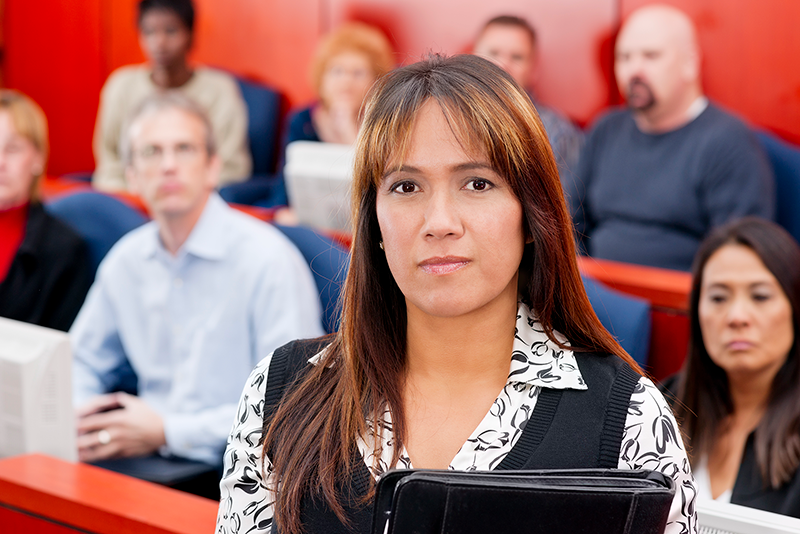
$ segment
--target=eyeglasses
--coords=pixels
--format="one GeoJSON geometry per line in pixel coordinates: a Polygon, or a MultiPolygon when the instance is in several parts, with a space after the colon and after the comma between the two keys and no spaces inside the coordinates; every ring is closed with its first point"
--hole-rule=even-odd
{"type": "Polygon", "coordinates": [[[158,145],[147,145],[135,153],[136,157],[146,166],[155,166],[161,164],[164,158],[166,153],[171,152],[177,163],[185,163],[193,161],[203,152],[203,148],[198,145],[187,143],[180,143],[171,148],[158,145]]]}

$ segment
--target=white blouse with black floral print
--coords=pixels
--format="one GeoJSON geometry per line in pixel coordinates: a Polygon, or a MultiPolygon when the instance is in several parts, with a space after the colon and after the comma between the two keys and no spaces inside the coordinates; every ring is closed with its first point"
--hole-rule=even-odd
{"type": "MultiPolygon", "coordinates": [[[[491,470],[501,462],[514,446],[534,409],[541,388],[568,389],[587,389],[574,354],[557,346],[548,339],[526,305],[520,304],[517,317],[516,333],[507,383],[484,418],[452,460],[449,468],[455,470],[491,470]]],[[[271,489],[273,480],[264,480],[261,473],[261,448],[258,444],[261,435],[263,406],[271,355],[260,362],[252,372],[242,396],[225,455],[220,504],[217,521],[217,534],[240,534],[270,531],[275,497],[271,489]]],[[[697,528],[695,509],[695,485],[678,427],[671,411],[661,394],[649,379],[641,377],[631,397],[619,456],[618,469],[655,469],[673,478],[676,489],[665,534],[694,534],[697,528]]],[[[386,424],[382,437],[382,455],[377,461],[373,454],[374,433],[361,439],[359,445],[366,464],[375,477],[388,468],[392,457],[391,424],[386,424]]],[[[398,468],[413,468],[407,453],[402,451],[398,468]]],[[[264,463],[268,479],[271,475],[271,464],[268,457],[264,463]]],[[[386,422],[391,423],[391,415],[388,411],[383,415],[386,422]]],[[[309,360],[317,364],[323,353],[309,360]]]]}

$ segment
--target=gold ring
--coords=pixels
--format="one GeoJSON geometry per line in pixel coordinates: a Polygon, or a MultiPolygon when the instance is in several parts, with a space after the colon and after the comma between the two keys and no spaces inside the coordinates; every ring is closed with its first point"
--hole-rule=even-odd
{"type": "Polygon", "coordinates": [[[111,437],[109,432],[105,429],[101,429],[101,430],[97,432],[97,437],[100,444],[105,445],[109,444],[111,441],[111,437]]]}

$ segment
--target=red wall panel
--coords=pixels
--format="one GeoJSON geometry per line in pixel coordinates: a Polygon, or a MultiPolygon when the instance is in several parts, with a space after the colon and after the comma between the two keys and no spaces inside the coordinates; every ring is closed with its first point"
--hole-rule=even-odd
{"type": "MultiPolygon", "coordinates": [[[[797,29],[800,22],[800,2],[793,0],[660,0],[684,11],[693,19],[698,29],[700,45],[703,53],[703,78],[704,88],[709,97],[756,125],[770,129],[787,139],[800,144],[800,33],[797,29]]],[[[624,17],[638,7],[655,2],[651,0],[622,0],[622,13],[624,17]]]]}
{"type": "MultiPolygon", "coordinates": [[[[407,64],[428,50],[456,53],[467,50],[483,20],[501,13],[518,13],[530,19],[540,33],[541,75],[535,87],[540,98],[584,125],[617,96],[611,77],[612,37],[619,19],[618,5],[623,15],[653,0],[499,0],[491,3],[483,0],[295,0],[196,0],[198,11],[195,60],[220,67],[267,82],[282,91],[294,107],[314,98],[308,82],[308,64],[321,34],[344,20],[357,19],[375,23],[387,32],[397,47],[399,60],[407,64]]],[[[135,0],[6,0],[4,19],[5,43],[4,70],[6,84],[28,93],[42,105],[50,120],[52,151],[50,170],[55,174],[93,168],[91,140],[100,89],[109,72],[121,65],[143,61],[135,31],[135,0]]],[[[665,0],[686,11],[697,22],[704,56],[704,85],[710,97],[759,126],[766,127],[800,144],[800,33],[794,30],[800,16],[800,3],[795,0],[665,0]]]]}
{"type": "Polygon", "coordinates": [[[330,8],[325,27],[330,28],[345,20],[355,19],[373,23],[387,31],[397,46],[401,62],[412,62],[428,51],[453,54],[468,51],[482,24],[494,16],[508,14],[523,16],[536,28],[539,40],[540,70],[535,92],[543,102],[559,109],[580,123],[585,123],[607,104],[609,97],[609,79],[607,74],[610,60],[609,38],[616,25],[616,0],[506,0],[487,2],[483,0],[452,0],[432,2],[428,0],[406,0],[402,2],[388,2],[381,0],[330,0],[330,8]]]}
{"type": "Polygon", "coordinates": [[[290,1],[272,0],[238,0],[221,2],[217,0],[195,0],[200,14],[195,53],[196,59],[207,64],[219,66],[268,83],[277,88],[286,95],[293,107],[314,98],[309,82],[308,66],[318,41],[324,0],[294,0],[290,1]]]}
{"type": "Polygon", "coordinates": [[[91,141],[99,94],[104,77],[100,52],[100,0],[6,0],[4,18],[5,45],[4,64],[4,81],[6,86],[24,91],[41,105],[49,119],[51,148],[51,154],[49,171],[55,174],[84,169],[92,169],[94,165],[91,153],[91,141]]]}

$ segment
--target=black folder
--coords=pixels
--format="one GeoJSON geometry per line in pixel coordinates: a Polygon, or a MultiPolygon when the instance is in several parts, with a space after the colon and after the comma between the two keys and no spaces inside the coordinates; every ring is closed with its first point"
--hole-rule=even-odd
{"type": "Polygon", "coordinates": [[[661,534],[664,530],[675,491],[674,480],[660,472],[644,470],[583,469],[579,470],[554,470],[467,472],[423,470],[398,470],[388,472],[378,480],[372,534],[562,534],[661,534]]]}

